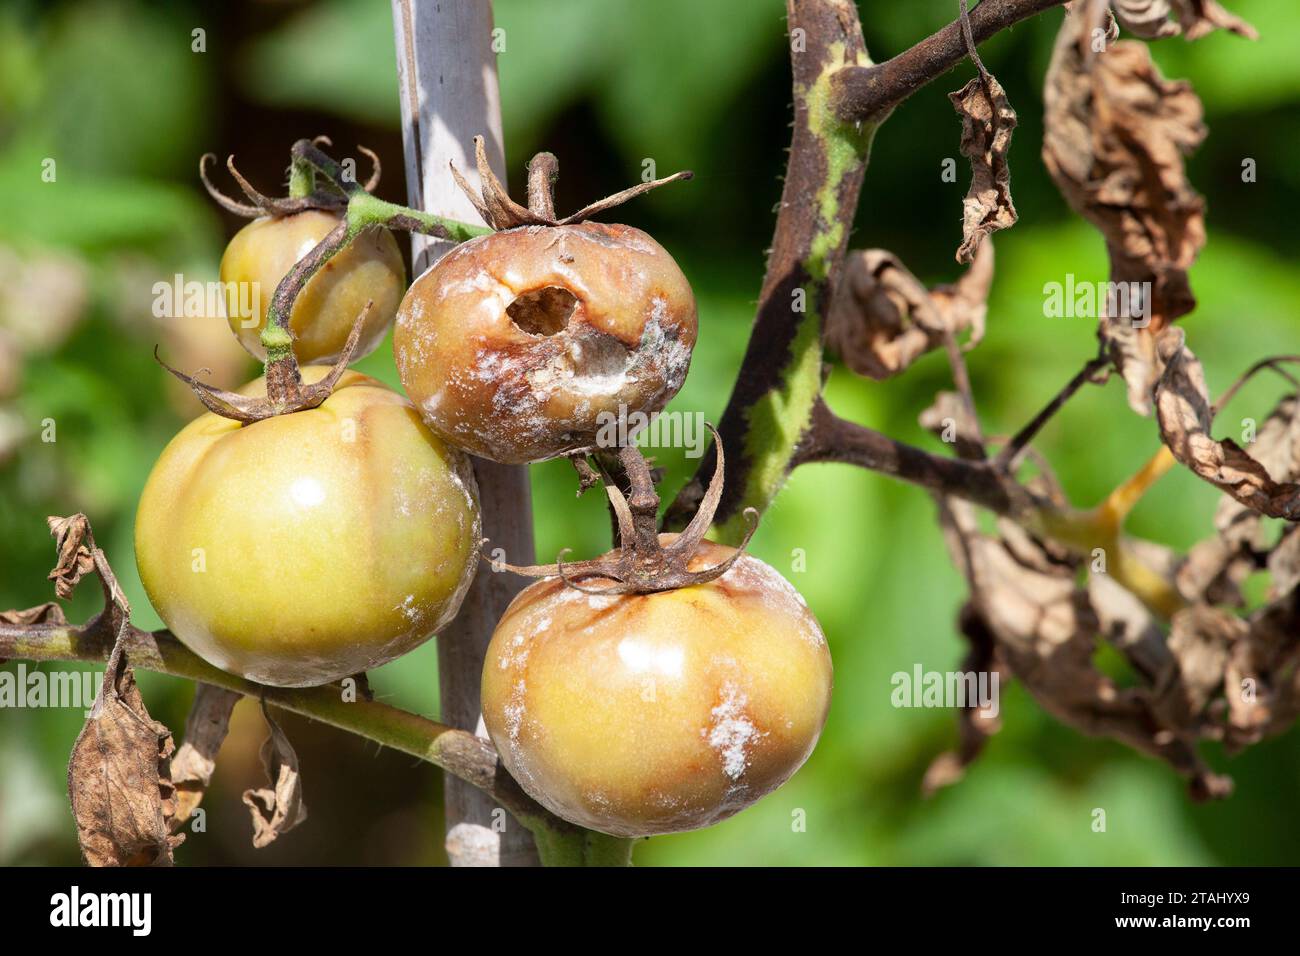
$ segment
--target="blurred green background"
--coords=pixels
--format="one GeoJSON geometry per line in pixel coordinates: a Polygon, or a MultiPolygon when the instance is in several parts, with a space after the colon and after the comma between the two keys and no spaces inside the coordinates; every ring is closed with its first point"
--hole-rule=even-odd
{"type": "MultiPolygon", "coordinates": [[[[360,142],[380,152],[387,171],[380,195],[405,201],[389,5],[381,0],[178,2],[4,2],[0,26],[0,609],[50,600],[47,514],[88,513],[144,627],[159,626],[134,573],[131,532],[136,499],[158,451],[198,407],[151,359],[155,342],[178,367],[208,366],[225,385],[255,374],[219,319],[152,319],[154,282],[214,278],[223,244],[239,225],[205,197],[195,171],[201,152],[235,153],[242,171],[265,191],[276,191],[293,139],[327,132],[343,151],[360,142]],[[43,420],[55,420],[57,442],[41,442],[43,420]],[[56,182],[41,181],[44,159],[56,160],[56,182]],[[191,52],[193,30],[205,30],[206,52],[191,52]]],[[[787,787],[712,830],[647,841],[636,852],[640,864],[1272,864],[1297,862],[1300,737],[1294,731],[1230,760],[1211,748],[1210,760],[1238,782],[1230,801],[1197,807],[1172,772],[1110,741],[1085,738],[1053,721],[1015,685],[1002,694],[1003,727],[962,783],[925,801],[918,787],[929,761],[957,740],[951,712],[891,707],[893,672],[955,669],[965,650],[952,623],[965,591],[947,558],[925,493],[846,466],[802,468],[765,518],[752,549],[790,577],[818,615],[833,646],[837,691],[817,752],[787,787]],[[1092,831],[1093,808],[1106,809],[1107,832],[1092,831]],[[791,828],[794,810],[806,811],[806,831],[791,828]],[[796,548],[806,553],[806,571],[792,571],[796,548]]],[[[558,205],[564,211],[637,181],[647,156],[665,173],[691,167],[696,180],[626,206],[619,218],[651,231],[677,258],[700,298],[701,336],[691,375],[673,408],[719,417],[747,338],[780,188],[791,101],[781,0],[495,0],[507,47],[499,59],[509,172],[518,186],[527,156],[544,147],[561,158],[558,205]]],[[[1255,44],[1225,34],[1153,45],[1167,76],[1191,78],[1204,101],[1211,138],[1190,162],[1192,180],[1207,197],[1210,241],[1191,276],[1201,307],[1183,322],[1216,393],[1255,359],[1300,345],[1297,216],[1300,211],[1300,58],[1294,54],[1295,8],[1275,0],[1231,0],[1264,36],[1255,44]],[[1257,160],[1258,182],[1241,181],[1245,158],[1257,160]]],[[[1102,240],[1069,212],[1040,165],[1041,86],[1060,12],[1052,10],[981,47],[1021,115],[1011,157],[1019,225],[1000,236],[987,340],[970,356],[976,395],[988,433],[1014,432],[1094,353],[1093,322],[1042,317],[1044,282],[1106,278],[1102,240]]],[[[289,716],[284,723],[302,758],[311,820],[267,849],[254,852],[240,791],[260,784],[261,719],[248,701],[240,705],[207,802],[209,828],[179,849],[180,863],[442,863],[439,772],[414,760],[289,716]]],[[[967,171],[957,152],[959,122],[945,96],[972,75],[966,64],[902,106],[878,135],[852,245],[892,249],[929,283],[953,279],[967,171]],[[940,181],[945,158],[958,156],[958,183],[940,181]]],[[[79,711],[0,710],[0,863],[75,863],[78,857],[65,789],[66,758],[83,717],[79,711]]],[[[1154,422],[1134,416],[1119,384],[1087,389],[1046,429],[1040,443],[1076,504],[1094,503],[1157,448],[1154,422]]],[[[949,378],[938,353],[889,384],[866,383],[837,368],[828,392],[839,413],[934,449],[915,419],[949,378]]],[[[533,468],[539,555],[606,548],[609,524],[595,495],[578,502],[567,464],[533,468]]],[[[1136,512],[1133,531],[1183,549],[1210,532],[1215,492],[1184,473],[1170,474],[1136,512]]],[[[956,0],[862,1],[868,46],[879,61],[952,19],[956,0]]],[[[371,676],[382,699],[432,716],[439,712],[433,643],[371,676]]],[[[193,688],[167,677],[141,675],[150,710],[180,733],[193,688]]],[[[1219,420],[1226,425],[1267,414],[1280,389],[1263,376],[1219,420]]],[[[694,464],[672,449],[660,451],[670,495],[694,464]]],[[[391,351],[381,347],[361,368],[395,383],[391,351]]],[[[98,589],[87,585],[67,610],[74,621],[95,610],[98,589]]]]}

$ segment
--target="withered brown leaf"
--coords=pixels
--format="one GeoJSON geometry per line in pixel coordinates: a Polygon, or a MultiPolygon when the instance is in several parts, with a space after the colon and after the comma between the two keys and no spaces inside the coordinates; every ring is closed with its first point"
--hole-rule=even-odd
{"type": "Polygon", "coordinates": [[[1107,316],[1100,319],[1099,336],[1105,344],[1108,354],[1126,385],[1128,403],[1133,410],[1145,416],[1151,413],[1151,392],[1162,368],[1158,354],[1155,337],[1145,328],[1135,327],[1133,323],[1123,318],[1107,316]]]}
{"type": "Polygon", "coordinates": [[[1172,11],[1168,0],[1111,0],[1115,17],[1126,30],[1145,39],[1155,39],[1176,35],[1181,32],[1180,24],[1170,19],[1172,11]]]}
{"type": "Polygon", "coordinates": [[[1172,0],[1178,18],[1187,40],[1193,41],[1217,29],[1226,29],[1240,36],[1253,40],[1258,39],[1258,31],[1248,22],[1223,8],[1216,0],[1172,0]]]}
{"type": "Polygon", "coordinates": [[[921,426],[946,443],[952,444],[958,456],[965,459],[978,459],[984,456],[984,449],[979,436],[978,423],[974,420],[966,403],[957,392],[942,391],[937,394],[933,404],[919,415],[918,421],[921,426]]]}
{"type": "Polygon", "coordinates": [[[1132,33],[1147,39],[1153,39],[1184,34],[1187,40],[1193,41],[1217,29],[1225,29],[1252,40],[1258,38],[1258,33],[1248,22],[1224,9],[1216,0],[1112,0],[1114,12],[1121,24],[1132,33]]]}
{"type": "Polygon", "coordinates": [[[942,344],[946,335],[970,332],[969,349],[983,337],[994,263],[993,243],[982,243],[970,268],[954,283],[928,288],[892,253],[879,249],[851,251],[846,259],[842,277],[832,298],[825,331],[826,345],[854,372],[880,381],[897,375],[923,355],[942,344]]]}
{"type": "Polygon", "coordinates": [[[983,241],[990,233],[1013,226],[1018,219],[1010,191],[1008,154],[1017,117],[1002,86],[993,75],[983,69],[962,88],[948,95],[963,122],[959,151],[971,162],[972,180],[963,204],[963,240],[956,253],[957,262],[970,264],[983,241]]]}
{"type": "Polygon", "coordinates": [[[68,517],[51,516],[46,518],[51,534],[55,538],[58,556],[56,566],[47,577],[54,582],[57,596],[64,600],[68,599],[83,576],[94,571],[93,542],[88,518],[83,514],[79,513],[68,517]]]}
{"type": "Polygon", "coordinates": [[[174,833],[181,828],[201,802],[212,777],[217,755],[228,732],[230,718],[235,706],[241,698],[240,694],[200,682],[196,684],[195,697],[187,720],[184,739],[171,762],[170,775],[177,794],[175,812],[169,823],[174,833]]]}
{"type": "Polygon", "coordinates": [[[131,866],[172,865],[172,850],[185,838],[168,834],[167,820],[174,814],[175,794],[168,775],[173,746],[170,730],[149,716],[131,669],[118,659],[108,667],[97,701],[74,746],[68,769],[69,792],[83,857],[90,866],[131,866]]]}
{"type": "MultiPolygon", "coordinates": [[[[1275,594],[1285,593],[1295,586],[1300,570],[1300,536],[1287,533],[1275,548],[1269,549],[1261,513],[1225,494],[1217,506],[1214,520],[1217,534],[1196,544],[1178,571],[1178,589],[1189,601],[1244,606],[1241,585],[1249,575],[1258,569],[1258,556],[1265,552],[1275,594]]],[[[1300,478],[1300,418],[1297,414],[1297,395],[1287,395],[1281,399],[1260,427],[1249,447],[1249,454],[1278,482],[1290,482],[1300,478]]]]}
{"type": "Polygon", "coordinates": [[[61,607],[53,602],[46,603],[29,609],[17,609],[0,612],[0,623],[15,625],[48,624],[62,625],[68,623],[65,615],[61,607]]]}
{"type": "Polygon", "coordinates": [[[1232,644],[1247,632],[1247,623],[1226,610],[1201,604],[1185,608],[1174,615],[1167,644],[1173,663],[1161,676],[1153,689],[1154,707],[1163,719],[1175,726],[1197,727],[1211,719],[1206,709],[1221,692],[1232,644]]]}
{"type": "Polygon", "coordinates": [[[1225,694],[1228,710],[1225,744],[1229,752],[1234,752],[1265,737],[1289,730],[1300,715],[1300,643],[1295,638],[1300,632],[1300,591],[1293,588],[1271,602],[1251,617],[1247,634],[1233,644],[1229,666],[1225,674],[1225,694]]]}
{"type": "Polygon", "coordinates": [[[1103,316],[1102,330],[1130,387],[1130,404],[1142,414],[1149,414],[1149,390],[1159,372],[1149,339],[1196,305],[1187,274],[1205,241],[1204,202],[1185,177],[1184,156],[1200,144],[1206,134],[1199,100],[1189,83],[1167,81],[1154,65],[1145,44],[1134,41],[1109,43],[1101,53],[1092,50],[1085,5],[1080,4],[1066,17],[1058,36],[1046,79],[1043,161],[1069,205],[1102,232],[1111,261],[1110,278],[1118,290],[1129,292],[1126,315],[1103,316]]]}
{"type": "Polygon", "coordinates": [[[254,828],[253,845],[257,848],[265,847],[306,819],[307,812],[302,793],[302,785],[297,756],[287,737],[271,716],[263,701],[262,710],[270,733],[261,750],[262,762],[267,775],[269,787],[245,790],[242,799],[250,811],[254,828]]]}
{"type": "MultiPolygon", "coordinates": [[[[976,615],[995,643],[997,659],[1054,716],[1084,733],[1111,737],[1165,761],[1187,778],[1190,792],[1197,800],[1224,796],[1231,791],[1231,780],[1213,772],[1197,752],[1195,728],[1166,723],[1157,714],[1151,691],[1147,687],[1122,688],[1095,667],[1093,660],[1097,636],[1109,637],[1142,673],[1151,676],[1164,671],[1170,659],[1158,630],[1152,627],[1139,602],[1119,599],[1103,587],[1080,588],[1076,582],[1078,562],[1053,554],[1050,548],[1009,521],[998,521],[999,536],[981,533],[973,506],[950,498],[940,498],[941,522],[951,556],[969,583],[971,596],[966,613],[976,615]]],[[[933,770],[942,783],[954,768],[942,764],[933,770]]]]}
{"type": "Polygon", "coordinates": [[[1300,485],[1290,481],[1275,481],[1263,465],[1230,439],[1215,440],[1210,433],[1213,416],[1200,363],[1185,344],[1185,337],[1181,329],[1170,329],[1159,338],[1158,345],[1164,370],[1155,388],[1156,415],[1163,441],[1178,460],[1199,476],[1241,503],[1266,516],[1300,521],[1300,485]]]}
{"type": "Polygon", "coordinates": [[[1270,593],[1275,597],[1288,594],[1300,586],[1300,526],[1293,526],[1284,533],[1282,538],[1269,554],[1267,561],[1267,566],[1271,584],[1270,593]]]}

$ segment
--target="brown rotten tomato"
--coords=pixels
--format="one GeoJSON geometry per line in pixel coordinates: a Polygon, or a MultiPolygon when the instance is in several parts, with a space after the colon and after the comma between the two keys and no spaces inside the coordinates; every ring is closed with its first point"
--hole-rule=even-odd
{"type": "MultiPolygon", "coordinates": [[[[303,363],[331,363],[341,355],[351,330],[369,300],[373,304],[366,317],[353,359],[362,357],[377,348],[394,317],[405,287],[405,268],[396,241],[387,229],[371,228],[361,232],[309,279],[295,300],[289,318],[295,356],[303,363]]],[[[229,242],[219,268],[226,298],[226,315],[231,328],[244,348],[259,360],[267,358],[260,339],[271,297],[287,272],[341,222],[339,213],[311,209],[289,215],[261,217],[244,226],[229,242]]]]}
{"type": "MultiPolygon", "coordinates": [[[[245,424],[209,413],[188,424],[167,446],[150,475],[140,501],[135,530],[137,563],[149,600],[175,635],[208,663],[254,681],[277,686],[307,686],[330,682],[384,664],[424,642],[454,616],[477,564],[480,521],[476,487],[467,457],[429,432],[407,399],[375,380],[349,370],[319,407],[245,424]]],[[[301,370],[306,383],[319,381],[328,370],[312,366],[301,370]]],[[[265,380],[260,378],[240,391],[246,395],[265,395],[265,380]]]]}
{"type": "Polygon", "coordinates": [[[601,423],[627,421],[629,413],[658,413],[679,390],[686,376],[697,331],[696,307],[690,286],[671,256],[647,234],[632,227],[588,222],[575,225],[525,226],[471,240],[452,251],[411,286],[398,312],[394,346],[401,382],[428,424],[445,439],[481,457],[507,463],[535,462],[596,445],[601,423]]]}
{"type": "Polygon", "coordinates": [[[481,136],[474,139],[482,193],[477,194],[452,166],[452,174],[494,233],[463,243],[415,281],[400,306],[393,342],[401,382],[428,424],[445,439],[481,457],[509,464],[537,461],[616,442],[599,440],[605,435],[622,437],[665,406],[685,380],[697,332],[696,306],[690,286],[671,256],[646,233],[626,225],[603,225],[587,219],[668,182],[690,178],[689,171],[642,184],[592,204],[561,220],[555,217],[552,188],[558,167],[554,155],[540,152],[529,164],[528,208],[515,204],[488,164],[481,136]]]}
{"type": "MultiPolygon", "coordinates": [[[[706,583],[653,593],[599,593],[616,582],[598,578],[587,579],[580,590],[555,577],[535,582],[516,597],[497,627],[488,650],[482,679],[482,706],[487,729],[507,769],[530,795],[561,818],[596,831],[629,837],[688,830],[713,824],[752,804],[787,780],[811,753],[827,716],[832,686],[831,658],[821,628],[797,592],[770,565],[741,554],[722,576],[706,583]]],[[[734,549],[703,541],[688,565],[693,570],[735,558],[734,549]]],[[[677,535],[660,537],[668,548],[677,535]]]]}

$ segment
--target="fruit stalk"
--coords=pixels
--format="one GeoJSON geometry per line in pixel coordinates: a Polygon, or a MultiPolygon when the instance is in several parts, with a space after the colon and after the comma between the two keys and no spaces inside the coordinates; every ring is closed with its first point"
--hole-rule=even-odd
{"type": "Polygon", "coordinates": [[[297,262],[277,287],[268,308],[267,319],[261,337],[261,342],[266,351],[265,369],[268,397],[271,401],[288,405],[298,400],[301,394],[302,381],[297,360],[292,348],[293,336],[288,323],[294,303],[308,281],[336,254],[348,245],[357,233],[346,218],[328,234],[305,256],[297,262]]]}

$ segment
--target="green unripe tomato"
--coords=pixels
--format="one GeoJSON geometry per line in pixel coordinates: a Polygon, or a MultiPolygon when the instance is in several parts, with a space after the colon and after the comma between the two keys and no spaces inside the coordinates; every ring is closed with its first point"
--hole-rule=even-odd
{"type": "MultiPolygon", "coordinates": [[[[405,289],[405,268],[395,239],[387,229],[373,228],[364,231],[330,260],[305,285],[294,304],[289,323],[294,335],[294,352],[300,362],[332,363],[341,354],[353,325],[369,300],[373,302],[354,357],[359,358],[376,349],[394,318],[405,289]]],[[[338,214],[311,210],[280,218],[263,217],[250,222],[232,238],[221,260],[220,277],[224,287],[228,323],[244,348],[261,361],[267,356],[260,338],[271,297],[287,272],[340,222],[338,214]]]]}
{"type": "MultiPolygon", "coordinates": [[[[406,398],[373,379],[349,370],[322,406],[245,425],[208,413],[188,424],[166,447],[145,484],[136,519],[135,542],[139,572],[150,601],[175,635],[208,663],[255,681],[278,686],[308,686],[330,682],[384,664],[423,643],[454,616],[475,570],[481,531],[477,491],[468,458],[430,433],[406,398]]],[[[316,382],[328,371],[320,366],[303,368],[304,381],[316,382]]],[[[265,395],[263,378],[243,388],[243,394],[265,395]]]]}

